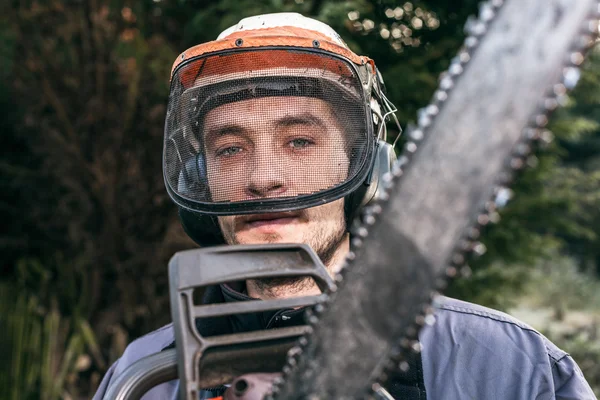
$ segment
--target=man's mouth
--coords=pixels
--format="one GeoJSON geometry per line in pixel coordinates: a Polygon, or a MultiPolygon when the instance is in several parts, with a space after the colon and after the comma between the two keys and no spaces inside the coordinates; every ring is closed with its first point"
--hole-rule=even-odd
{"type": "Polygon", "coordinates": [[[283,213],[270,213],[250,215],[243,220],[245,226],[252,228],[256,228],[265,226],[278,225],[284,225],[293,223],[298,221],[300,217],[300,213],[295,213],[285,212],[283,213]]]}

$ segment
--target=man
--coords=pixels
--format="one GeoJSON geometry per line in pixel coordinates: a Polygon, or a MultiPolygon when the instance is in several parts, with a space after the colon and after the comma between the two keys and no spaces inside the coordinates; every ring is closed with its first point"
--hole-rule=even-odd
{"type": "MultiPolygon", "coordinates": [[[[294,14],[274,14],[248,18],[222,33],[217,40],[185,51],[174,64],[165,132],[164,173],[167,191],[180,208],[181,221],[189,235],[201,245],[305,242],[313,248],[332,276],[351,246],[347,228],[358,209],[377,196],[377,182],[386,168],[382,161],[389,153],[385,140],[385,118],[392,110],[381,90],[382,81],[371,59],[353,54],[334,31],[322,23],[294,14]]],[[[423,351],[411,363],[411,374],[391,378],[386,389],[395,398],[436,399],[595,399],[576,362],[537,332],[505,314],[453,299],[444,299],[436,314],[436,324],[421,331],[419,338],[423,351]]],[[[291,297],[319,293],[311,279],[260,279],[208,288],[204,301],[208,303],[291,297]]],[[[199,326],[202,335],[206,336],[302,324],[302,310],[291,309],[232,317],[218,324],[199,326]]],[[[95,397],[101,398],[114,379],[136,360],[174,345],[173,327],[168,325],[133,342],[106,375],[95,397]]],[[[153,388],[143,399],[177,398],[177,380],[153,388]]],[[[225,388],[206,388],[200,398],[220,396],[225,388]]]]}

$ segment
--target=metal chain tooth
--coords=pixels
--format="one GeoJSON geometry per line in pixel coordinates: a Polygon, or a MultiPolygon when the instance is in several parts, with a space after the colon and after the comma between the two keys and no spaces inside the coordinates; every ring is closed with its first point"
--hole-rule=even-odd
{"type": "Polygon", "coordinates": [[[472,242],[469,240],[463,238],[463,239],[460,240],[457,246],[460,250],[464,251],[468,251],[472,246],[472,242]]]}
{"type": "MultiPolygon", "coordinates": [[[[416,143],[412,142],[408,142],[405,147],[408,152],[412,153],[416,152],[417,148],[417,147],[416,143]]],[[[394,184],[392,182],[389,187],[386,189],[392,188],[390,187],[394,184]]]]}
{"type": "Polygon", "coordinates": [[[294,346],[288,350],[287,355],[289,357],[297,357],[302,351],[301,347],[299,345],[295,345],[297,346],[294,346]]]}
{"type": "Polygon", "coordinates": [[[413,326],[409,326],[406,330],[406,337],[411,338],[413,338],[417,336],[418,330],[413,326]]]}
{"type": "Polygon", "coordinates": [[[446,267],[446,276],[449,278],[454,278],[458,272],[458,271],[455,266],[451,265],[450,265],[446,267]]]}
{"type": "Polygon", "coordinates": [[[468,50],[472,50],[477,46],[479,41],[478,40],[477,38],[473,36],[470,36],[465,39],[464,45],[468,50]]]}
{"type": "Polygon", "coordinates": [[[431,104],[425,108],[426,112],[431,116],[436,116],[439,112],[439,107],[434,104],[431,104]]]}
{"type": "Polygon", "coordinates": [[[337,273],[334,278],[334,281],[338,283],[341,283],[343,280],[343,275],[339,273],[337,273]]]}
{"type": "Polygon", "coordinates": [[[541,128],[546,126],[548,123],[548,119],[547,115],[543,114],[539,114],[534,117],[534,122],[537,126],[541,128]]]}
{"type": "Polygon", "coordinates": [[[489,221],[489,217],[488,214],[480,214],[477,218],[477,223],[482,226],[486,226],[487,225],[489,221]]]}
{"type": "Polygon", "coordinates": [[[558,108],[559,104],[557,99],[554,97],[550,97],[544,100],[544,108],[548,111],[553,111],[558,108]]]}
{"type": "Polygon", "coordinates": [[[522,158],[512,158],[510,162],[510,165],[513,170],[518,170],[523,168],[525,164],[522,158]]]}
{"type": "Polygon", "coordinates": [[[565,95],[559,96],[557,96],[557,100],[559,104],[559,107],[563,107],[567,105],[568,103],[568,97],[565,93],[565,95]]]}
{"type": "Polygon", "coordinates": [[[463,278],[469,278],[472,274],[472,270],[469,265],[465,264],[460,270],[460,276],[463,278]]]}
{"type": "Polygon", "coordinates": [[[372,215],[370,214],[366,216],[365,215],[364,222],[367,225],[372,225],[376,222],[376,218],[372,215]]]}
{"type": "Polygon", "coordinates": [[[485,202],[484,206],[484,210],[488,212],[491,212],[496,210],[497,206],[494,200],[489,200],[485,202]]]}
{"type": "Polygon", "coordinates": [[[285,378],[283,378],[283,373],[282,376],[279,376],[275,378],[267,396],[265,399],[275,400],[275,397],[279,392],[283,384],[284,384],[285,378]]]}
{"type": "Polygon", "coordinates": [[[524,135],[525,139],[531,142],[535,142],[539,139],[541,135],[541,131],[539,129],[533,128],[526,128],[524,131],[524,135]]]}
{"type": "MultiPolygon", "coordinates": [[[[424,304],[421,311],[425,314],[430,314],[434,312],[434,308],[431,303],[428,303],[424,304]]],[[[436,297],[440,295],[439,294],[438,292],[431,292],[429,295],[430,302],[433,302],[436,297]]]]}
{"type": "Polygon", "coordinates": [[[398,365],[399,370],[405,373],[409,371],[410,367],[409,363],[405,361],[401,361],[398,365]]]}
{"type": "Polygon", "coordinates": [[[469,16],[464,26],[464,31],[467,35],[476,36],[474,37],[481,36],[486,32],[486,24],[474,16],[469,16]]]}
{"type": "Polygon", "coordinates": [[[455,265],[460,265],[463,263],[465,259],[463,254],[461,253],[455,253],[452,257],[452,263],[455,265]]]}
{"type": "Polygon", "coordinates": [[[440,291],[444,291],[447,288],[448,284],[447,279],[441,278],[437,278],[435,281],[435,288],[440,291]]]}
{"type": "Polygon", "coordinates": [[[477,242],[473,247],[473,252],[475,255],[480,256],[484,255],[487,251],[487,250],[486,246],[482,243],[481,242],[477,242]]]}
{"type": "Polygon", "coordinates": [[[417,340],[416,340],[411,343],[411,351],[412,349],[413,353],[417,353],[417,354],[421,352],[422,351],[422,347],[420,342],[417,340]]]}
{"type": "MultiPolygon", "coordinates": [[[[453,88],[454,84],[453,80],[448,76],[446,76],[440,80],[440,88],[446,91],[447,91],[453,88]]],[[[421,121],[419,120],[419,126],[423,127],[427,127],[429,124],[424,126],[420,123],[421,121]]]]}
{"type": "Polygon", "coordinates": [[[473,227],[469,228],[467,236],[470,238],[468,239],[474,240],[478,239],[480,235],[480,230],[476,227],[473,227]]]}
{"type": "MultiPolygon", "coordinates": [[[[395,367],[395,364],[392,358],[393,357],[389,357],[388,361],[387,359],[384,366],[383,365],[383,369],[384,371],[391,370],[395,367]]],[[[381,374],[380,376],[376,379],[380,379],[381,378],[381,374]]]]}
{"type": "Polygon", "coordinates": [[[553,92],[557,97],[563,96],[567,93],[567,89],[563,83],[558,83],[553,86],[553,92]]]}
{"type": "Polygon", "coordinates": [[[382,178],[383,183],[389,186],[390,183],[392,183],[392,175],[388,172],[386,172],[382,177],[382,178]]]}
{"type": "Polygon", "coordinates": [[[479,18],[483,21],[487,23],[494,19],[496,12],[493,5],[490,2],[480,3],[480,11],[479,18]]]}
{"type": "Polygon", "coordinates": [[[588,34],[583,34],[585,35],[582,35],[577,44],[577,45],[581,50],[585,51],[589,50],[593,46],[595,42],[593,37],[592,36],[588,34]]]}
{"type": "Polygon", "coordinates": [[[539,146],[543,149],[547,148],[552,142],[554,139],[554,135],[549,131],[545,130],[541,132],[541,133],[539,141],[539,146]]]}
{"type": "Polygon", "coordinates": [[[448,93],[446,91],[442,90],[437,90],[434,94],[434,99],[439,102],[444,102],[446,101],[448,97],[448,93]]]}
{"type": "Polygon", "coordinates": [[[356,237],[352,239],[352,247],[354,247],[356,249],[360,248],[362,246],[362,242],[363,243],[361,239],[357,237],[356,237]]]}
{"type": "Polygon", "coordinates": [[[569,60],[573,65],[578,66],[579,66],[584,62],[585,58],[582,52],[577,51],[570,54],[569,59],[569,60]]]}
{"type": "Polygon", "coordinates": [[[400,342],[399,340],[399,345],[403,348],[407,349],[410,345],[410,340],[404,337],[405,338],[401,338],[400,342]]]}
{"type": "Polygon", "coordinates": [[[525,143],[521,143],[516,146],[515,152],[520,155],[523,156],[529,155],[530,151],[531,153],[531,148],[529,144],[524,142],[525,143]]]}
{"type": "Polygon", "coordinates": [[[432,312],[431,314],[427,314],[425,317],[425,322],[428,326],[432,326],[436,321],[435,314],[434,316],[432,312]]]}
{"type": "Polygon", "coordinates": [[[403,175],[403,171],[399,166],[395,165],[394,166],[392,170],[393,175],[397,178],[403,175]]]}
{"type": "Polygon", "coordinates": [[[578,82],[581,77],[581,71],[578,67],[573,66],[564,68],[563,73],[563,84],[567,90],[571,90],[576,86],[578,82]]]}
{"type": "Polygon", "coordinates": [[[427,115],[424,113],[422,113],[418,118],[418,123],[419,127],[423,128],[427,128],[431,123],[431,118],[427,115]]]}
{"type": "Polygon", "coordinates": [[[361,226],[353,233],[357,236],[361,238],[364,238],[368,236],[368,229],[363,226],[361,226]]]}
{"type": "Polygon", "coordinates": [[[461,64],[460,60],[457,59],[456,61],[451,64],[448,71],[451,76],[458,76],[463,73],[463,68],[461,64]]]}
{"type": "Polygon", "coordinates": [[[460,62],[463,66],[467,64],[470,61],[471,57],[470,53],[464,49],[462,50],[460,50],[457,57],[460,62]]]}
{"type": "MultiPolygon", "coordinates": [[[[489,214],[490,222],[490,223],[495,224],[497,224],[499,221],[500,223],[501,218],[500,214],[497,212],[493,212],[489,214]]],[[[529,167],[529,162],[528,165],[529,167]]]]}
{"type": "Polygon", "coordinates": [[[409,134],[410,138],[416,141],[420,141],[424,138],[423,131],[420,129],[415,129],[409,134]]]}

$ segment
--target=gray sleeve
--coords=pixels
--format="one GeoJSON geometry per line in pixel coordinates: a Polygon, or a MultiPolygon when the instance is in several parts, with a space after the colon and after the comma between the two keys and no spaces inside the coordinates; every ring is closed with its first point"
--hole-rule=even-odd
{"type": "Polygon", "coordinates": [[[554,363],[552,367],[556,399],[559,400],[598,400],[584,377],[582,372],[579,367],[570,356],[566,355],[554,363]]]}
{"type": "Polygon", "coordinates": [[[106,373],[103,378],[92,400],[101,400],[103,399],[112,380],[113,375],[116,368],[119,360],[116,360],[112,365],[106,373]]]}

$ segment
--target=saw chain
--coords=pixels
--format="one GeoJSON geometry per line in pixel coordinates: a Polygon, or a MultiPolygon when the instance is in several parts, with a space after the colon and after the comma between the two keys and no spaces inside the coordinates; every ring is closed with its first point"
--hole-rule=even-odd
{"type": "Polygon", "coordinates": [[[600,9],[599,0],[489,0],[480,4],[479,16],[468,21],[465,28],[468,35],[461,49],[442,78],[430,104],[420,112],[417,127],[410,132],[403,154],[384,181],[386,192],[381,200],[364,211],[361,222],[352,232],[352,248],[341,271],[335,278],[337,289],[308,313],[310,331],[289,351],[282,378],[278,379],[266,399],[317,399],[392,398],[384,389],[391,373],[409,370],[408,358],[421,350],[418,335],[422,328],[435,322],[436,301],[451,279],[470,274],[468,259],[486,252],[479,238],[482,227],[499,220],[498,209],[512,195],[509,187],[517,172],[536,163],[534,152],[537,146],[553,139],[546,129],[549,113],[566,102],[566,92],[575,86],[586,51],[596,42],[600,9]]]}

